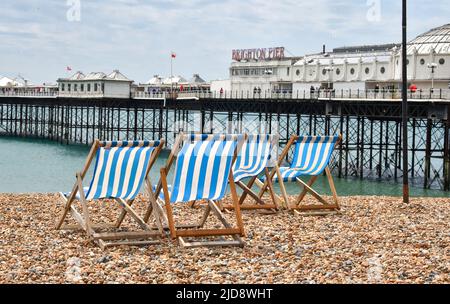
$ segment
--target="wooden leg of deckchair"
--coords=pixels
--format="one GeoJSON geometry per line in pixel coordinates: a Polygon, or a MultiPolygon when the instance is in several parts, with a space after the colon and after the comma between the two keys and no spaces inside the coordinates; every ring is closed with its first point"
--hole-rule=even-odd
{"type": "Polygon", "coordinates": [[[122,199],[119,198],[115,200],[121,205],[121,206],[138,224],[142,229],[147,230],[151,230],[150,228],[138,214],[132,209],[130,205],[128,205],[126,201],[122,199]]]}
{"type": "Polygon", "coordinates": [[[232,171],[230,169],[229,180],[230,190],[234,206],[234,211],[235,211],[237,227],[239,228],[241,236],[245,235],[244,231],[244,227],[242,217],[239,201],[239,199],[236,190],[236,186],[234,182],[232,171]]]}
{"type": "MultiPolygon", "coordinates": [[[[120,227],[123,221],[124,220],[127,213],[127,212],[124,208],[123,210],[122,208],[121,213],[118,218],[115,224],[115,227],[118,228],[120,227]]],[[[131,206],[134,202],[134,200],[130,200],[128,203],[129,206],[131,207],[131,206]]]]}
{"type": "Polygon", "coordinates": [[[203,227],[206,222],[211,210],[210,204],[208,204],[205,209],[205,211],[199,224],[197,227],[199,228],[203,227]]]}
{"type": "Polygon", "coordinates": [[[153,212],[152,212],[154,219],[155,217],[155,222],[158,229],[161,233],[162,235],[164,232],[163,220],[162,218],[163,216],[158,209],[159,208],[155,205],[159,204],[156,202],[152,202],[153,208],[152,207],[153,212]]]}
{"type": "MultiPolygon", "coordinates": [[[[273,192],[273,194],[276,199],[277,203],[280,203],[283,204],[283,199],[275,192],[273,192]]],[[[255,183],[261,190],[264,187],[265,183],[264,184],[261,180],[257,179],[255,183]]],[[[261,198],[264,193],[265,192],[261,192],[257,195],[261,198]]],[[[266,190],[268,188],[268,184],[266,184],[266,190]]],[[[276,204],[278,205],[280,204],[276,204]]],[[[273,183],[272,184],[273,186],[273,183]]]]}
{"type": "MultiPolygon", "coordinates": [[[[248,190],[249,189],[251,189],[257,178],[257,176],[255,176],[251,178],[247,185],[244,185],[248,190]]],[[[239,200],[239,204],[243,205],[242,204],[245,200],[247,195],[251,193],[243,192],[239,200]]],[[[245,189],[240,185],[242,185],[244,184],[243,183],[239,181],[239,182],[235,183],[239,186],[243,189],[245,189]]]]}
{"type": "MultiPolygon", "coordinates": [[[[307,193],[308,192],[306,188],[303,188],[302,192],[300,194],[297,199],[296,205],[299,205],[303,200],[307,193]]],[[[318,177],[319,176],[314,176],[308,181],[307,185],[311,187],[316,181],[318,177]]]]}
{"type": "MultiPolygon", "coordinates": [[[[83,218],[78,212],[71,204],[68,209],[67,214],[70,212],[72,216],[77,223],[77,225],[62,225],[57,229],[62,230],[86,230],[85,222],[84,222],[83,218]]],[[[60,193],[61,199],[62,205],[63,203],[64,208],[67,206],[68,200],[66,196],[65,197],[63,193],[60,193]]]]}
{"type": "Polygon", "coordinates": [[[84,231],[91,235],[93,235],[95,232],[92,227],[92,226],[90,227],[86,225],[86,222],[83,216],[76,210],[74,206],[71,206],[70,208],[70,212],[72,216],[74,219],[84,231]]]}
{"type": "MultiPolygon", "coordinates": [[[[264,205],[264,201],[256,194],[252,191],[250,187],[239,181],[235,184],[238,186],[243,190],[243,194],[241,196],[239,203],[241,206],[244,200],[242,198],[246,199],[245,198],[245,196],[249,195],[250,196],[255,200],[257,204],[259,204],[264,205]]],[[[253,182],[254,184],[254,181],[253,182]]]]}
{"type": "MultiPolygon", "coordinates": [[[[160,218],[162,224],[162,228],[165,230],[170,229],[168,225],[168,221],[169,222],[166,214],[164,211],[164,209],[159,202],[156,202],[154,207],[155,208],[153,209],[158,211],[158,215],[160,218]]],[[[176,229],[200,228],[199,227],[199,224],[193,224],[179,225],[175,225],[174,223],[176,229]]]]}
{"type": "Polygon", "coordinates": [[[266,167],[265,169],[265,175],[268,182],[269,193],[271,197],[273,203],[276,207],[275,210],[277,210],[279,208],[275,194],[275,191],[274,191],[272,179],[270,177],[270,173],[268,169],[266,167]]]}
{"type": "Polygon", "coordinates": [[[146,223],[147,223],[153,211],[154,211],[153,206],[151,203],[147,206],[147,209],[143,218],[146,223]]]}
{"type": "Polygon", "coordinates": [[[171,237],[174,239],[177,237],[177,232],[174,223],[173,213],[170,201],[169,190],[168,192],[167,175],[166,168],[162,168],[160,172],[161,172],[161,177],[162,185],[164,196],[166,212],[167,219],[171,237]]]}
{"type": "Polygon", "coordinates": [[[309,193],[323,204],[325,205],[329,205],[328,204],[324,198],[307,184],[308,183],[303,182],[300,178],[296,178],[296,179],[300,184],[304,186],[305,190],[309,192],[309,193]]]}
{"type": "MultiPolygon", "coordinates": [[[[245,195],[248,195],[256,201],[256,204],[248,205],[250,204],[243,204],[242,195],[239,202],[242,210],[253,210],[262,209],[271,210],[275,210],[279,207],[275,201],[273,204],[268,204],[260,197],[255,193],[253,191],[249,186],[253,185],[257,179],[257,177],[253,177],[251,181],[246,185],[240,181],[235,184],[240,187],[245,195]]],[[[273,184],[269,180],[268,187],[268,191],[271,195],[273,202],[275,198],[273,190],[273,184]]],[[[231,204],[224,205],[225,209],[233,209],[235,205],[231,204]]],[[[266,167],[266,176],[268,176],[268,171],[266,167]]]]}
{"type": "MultiPolygon", "coordinates": [[[[238,234],[229,234],[234,240],[225,240],[203,241],[187,241],[183,236],[179,236],[178,239],[181,246],[185,248],[201,247],[224,246],[236,246],[243,247],[244,243],[241,238],[238,234]]],[[[208,211],[204,213],[204,219],[206,219],[211,211],[212,211],[226,229],[224,230],[233,230],[231,224],[226,220],[218,206],[216,202],[209,200],[206,208],[208,211]]],[[[212,235],[212,231],[204,234],[212,235]]],[[[220,234],[217,235],[220,236],[220,234]]],[[[201,235],[199,230],[200,235],[201,235]]]]}
{"type": "Polygon", "coordinates": [[[82,180],[80,174],[77,174],[77,178],[78,186],[80,197],[80,201],[82,205],[84,218],[85,223],[86,231],[89,237],[93,236],[92,235],[92,233],[91,222],[89,212],[85,195],[82,185],[82,180]]]}
{"type": "MultiPolygon", "coordinates": [[[[65,219],[70,209],[71,205],[73,201],[73,198],[71,201],[67,200],[64,196],[63,203],[64,201],[64,207],[63,212],[58,221],[56,224],[55,229],[60,230],[63,225],[65,219]]],[[[61,195],[62,197],[62,194],[61,195]]]]}
{"type": "Polygon", "coordinates": [[[158,195],[154,192],[153,191],[151,182],[148,176],[145,180],[145,186],[144,188],[146,193],[148,197],[149,202],[146,213],[143,219],[145,223],[148,223],[150,216],[153,215],[156,225],[158,229],[161,233],[162,235],[164,234],[163,221],[163,213],[165,213],[158,209],[162,207],[159,206],[158,199],[158,195]]]}
{"type": "Polygon", "coordinates": [[[147,223],[151,215],[154,212],[155,202],[156,204],[160,193],[157,188],[155,192],[154,192],[152,188],[152,184],[148,178],[146,178],[145,182],[146,188],[145,186],[145,190],[148,196],[149,202],[146,212],[143,218],[146,223],[147,223]]]}
{"type": "Polygon", "coordinates": [[[300,214],[304,214],[299,212],[301,211],[306,212],[314,212],[306,215],[320,215],[335,214],[337,210],[338,206],[338,205],[334,204],[330,204],[312,188],[309,185],[298,178],[297,177],[297,181],[305,187],[310,194],[322,203],[322,205],[307,205],[291,207],[291,208],[295,213],[300,214]],[[325,210],[331,210],[329,211],[323,211],[325,210]]]}
{"type": "Polygon", "coordinates": [[[335,205],[337,205],[337,210],[340,210],[340,206],[338,197],[333,178],[330,171],[329,167],[327,166],[325,170],[330,188],[331,192],[332,192],[333,198],[335,205]]]}
{"type": "MultiPolygon", "coordinates": [[[[220,210],[214,202],[210,200],[208,205],[209,205],[211,209],[216,216],[222,223],[226,228],[232,228],[231,224],[228,223],[228,222],[223,215],[220,210]]],[[[243,246],[243,242],[240,236],[238,235],[232,235],[233,239],[239,243],[239,246],[243,246]]]]}
{"type": "Polygon", "coordinates": [[[68,198],[66,198],[62,193],[61,196],[62,197],[64,202],[65,202],[63,212],[58,222],[57,223],[55,228],[58,230],[60,229],[63,224],[68,212],[69,212],[71,205],[75,199],[76,194],[78,190],[78,181],[76,181],[71,193],[70,194],[68,198]]]}
{"type": "Polygon", "coordinates": [[[280,185],[280,190],[281,188],[282,195],[284,199],[284,204],[286,208],[288,208],[289,202],[287,193],[282,175],[278,166],[275,167],[275,168],[277,176],[278,176],[278,181],[280,185]]]}
{"type": "Polygon", "coordinates": [[[188,203],[187,202],[187,206],[191,208],[195,208],[196,201],[192,201],[188,203]]]}

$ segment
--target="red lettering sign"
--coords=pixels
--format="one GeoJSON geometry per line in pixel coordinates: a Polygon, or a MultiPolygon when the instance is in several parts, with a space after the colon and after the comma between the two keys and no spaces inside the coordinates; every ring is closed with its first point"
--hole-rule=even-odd
{"type": "Polygon", "coordinates": [[[278,47],[274,48],[265,49],[267,48],[252,49],[248,49],[232,50],[232,60],[238,61],[245,60],[266,60],[281,59],[285,58],[284,47],[278,47]]]}

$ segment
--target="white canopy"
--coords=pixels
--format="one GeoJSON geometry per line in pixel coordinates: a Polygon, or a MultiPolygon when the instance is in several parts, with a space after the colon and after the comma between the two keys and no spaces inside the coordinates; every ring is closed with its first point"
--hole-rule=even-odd
{"type": "Polygon", "coordinates": [[[23,87],[24,85],[24,84],[8,77],[1,77],[0,80],[0,87],[23,87]]]}
{"type": "Polygon", "coordinates": [[[186,84],[189,82],[186,79],[181,76],[172,76],[174,77],[169,77],[163,80],[163,84],[169,85],[174,84],[186,84]]]}
{"type": "Polygon", "coordinates": [[[163,83],[163,79],[162,77],[158,75],[155,75],[144,84],[151,85],[161,85],[163,83]]]}

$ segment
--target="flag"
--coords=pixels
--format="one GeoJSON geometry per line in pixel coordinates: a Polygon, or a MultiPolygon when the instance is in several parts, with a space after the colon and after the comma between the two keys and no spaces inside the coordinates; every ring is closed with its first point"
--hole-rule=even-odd
{"type": "Polygon", "coordinates": [[[66,69],[68,71],[72,71],[72,68],[69,66],[67,66],[66,69]]]}
{"type": "Polygon", "coordinates": [[[171,53],[171,58],[176,58],[176,53],[174,52],[171,53]]]}

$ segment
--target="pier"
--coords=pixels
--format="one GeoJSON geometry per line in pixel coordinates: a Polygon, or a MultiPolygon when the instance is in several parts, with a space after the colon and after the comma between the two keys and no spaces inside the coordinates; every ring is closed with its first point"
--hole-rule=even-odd
{"type": "MultiPolygon", "coordinates": [[[[335,176],[396,181],[402,176],[401,104],[398,91],[327,91],[312,93],[308,91],[284,93],[262,92],[258,94],[243,92],[207,93],[153,94],[135,93],[126,99],[108,98],[61,98],[56,94],[16,95],[0,94],[0,133],[13,136],[45,138],[66,144],[70,143],[89,144],[97,137],[105,140],[166,138],[170,148],[178,132],[235,133],[245,132],[256,133],[280,133],[280,149],[292,134],[342,134],[344,139],[333,157],[332,170],[335,176]]],[[[409,175],[414,186],[450,191],[450,95],[448,90],[409,92],[409,175]]]]}

